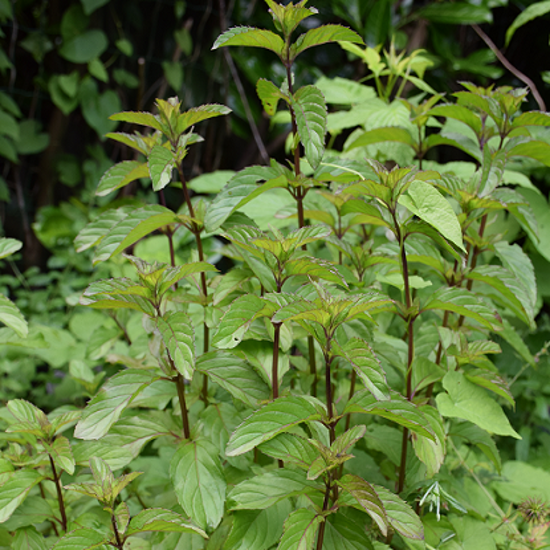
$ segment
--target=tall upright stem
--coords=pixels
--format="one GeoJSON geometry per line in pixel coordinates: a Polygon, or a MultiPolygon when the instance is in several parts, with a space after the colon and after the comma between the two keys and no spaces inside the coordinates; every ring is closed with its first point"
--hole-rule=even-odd
{"type": "Polygon", "coordinates": [[[116,543],[116,545],[119,550],[123,550],[123,541],[121,540],[117,525],[116,523],[116,519],[114,513],[111,513],[111,521],[115,537],[116,543]]]}
{"type": "Polygon", "coordinates": [[[49,460],[52,471],[53,479],[56,489],[58,499],[58,503],[61,517],[61,527],[64,532],[68,531],[67,530],[67,519],[65,506],[61,486],[60,477],[57,472],[54,461],[51,455],[48,453],[49,460]]]}
{"type": "MultiPolygon", "coordinates": [[[[190,217],[195,218],[195,212],[192,204],[181,164],[178,164],[177,168],[183,191],[184,197],[189,213],[190,217]]],[[[201,236],[200,237],[201,229],[193,222],[191,229],[192,233],[194,234],[199,258],[199,261],[204,262],[204,254],[201,236]]],[[[208,290],[205,272],[200,272],[201,291],[204,301],[204,308],[206,309],[208,290]]],[[[203,350],[205,354],[209,349],[209,329],[205,319],[203,326],[203,350]]],[[[208,402],[208,379],[206,375],[203,375],[203,384],[201,394],[201,398],[205,404],[208,402]]]]}
{"type": "Polygon", "coordinates": [[[274,329],[274,342],[273,346],[272,367],[272,395],[273,399],[277,399],[279,396],[278,369],[278,362],[280,339],[280,335],[281,323],[273,323],[274,329]]]}
{"type": "Polygon", "coordinates": [[[178,399],[179,401],[182,418],[183,431],[185,439],[190,439],[190,430],[188,417],[188,413],[186,403],[185,392],[184,379],[182,375],[178,373],[175,380],[178,394],[178,399]]]}
{"type": "MultiPolygon", "coordinates": [[[[326,518],[321,524],[319,528],[318,536],[317,541],[316,550],[322,550],[324,540],[324,536],[326,523],[326,518]]],[[[323,512],[328,510],[329,499],[332,489],[330,481],[330,477],[326,484],[326,487],[323,504],[323,512]]]]}

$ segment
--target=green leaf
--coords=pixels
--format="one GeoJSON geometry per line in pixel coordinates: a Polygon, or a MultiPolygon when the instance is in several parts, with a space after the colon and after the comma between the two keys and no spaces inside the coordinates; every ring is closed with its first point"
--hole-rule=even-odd
{"type": "Polygon", "coordinates": [[[290,52],[290,58],[292,62],[298,55],[307,49],[315,46],[332,42],[349,42],[357,44],[364,45],[362,38],[357,33],[346,27],[340,25],[330,24],[312,29],[299,36],[296,41],[291,47],[290,52]]]}
{"type": "Polygon", "coordinates": [[[430,310],[440,310],[449,311],[475,320],[487,328],[491,329],[498,324],[495,311],[488,307],[482,302],[471,292],[464,289],[452,288],[442,288],[434,293],[422,309],[423,311],[430,310]]]}
{"type": "Polygon", "coordinates": [[[75,461],[72,452],[69,440],[63,436],[57,436],[54,442],[50,445],[43,443],[46,450],[52,457],[56,465],[62,470],[66,471],[69,475],[73,475],[75,467],[75,461]]]}
{"type": "Polygon", "coordinates": [[[114,165],[110,169],[105,172],[100,181],[95,195],[104,196],[115,190],[125,186],[135,180],[149,177],[149,172],[146,163],[142,163],[137,161],[124,161],[114,165]]]}
{"type": "Polygon", "coordinates": [[[26,338],[28,334],[28,325],[26,321],[17,306],[2,294],[0,294],[0,321],[13,330],[20,338],[26,338]]]}
{"type": "Polygon", "coordinates": [[[129,247],[145,236],[167,225],[178,223],[178,219],[176,214],[170,210],[159,205],[150,205],[131,212],[109,231],[109,232],[101,241],[95,253],[93,260],[94,264],[108,259],[129,247]]]}
{"type": "Polygon", "coordinates": [[[122,413],[131,403],[134,398],[155,380],[159,377],[145,370],[128,369],[120,372],[107,381],[96,396],[89,402],[84,410],[82,417],[75,429],[75,437],[82,439],[99,439],[108,433],[110,428],[118,419],[122,413]]]}
{"type": "MultiPolygon", "coordinates": [[[[546,112],[538,111],[528,111],[521,114],[515,118],[512,123],[512,127],[515,128],[527,126],[550,126],[550,114],[546,112]]],[[[549,6],[549,12],[550,10],[550,2],[546,2],[549,6]]]]}
{"type": "Polygon", "coordinates": [[[384,507],[389,523],[394,530],[404,537],[411,539],[423,540],[424,536],[424,530],[421,520],[411,507],[397,495],[390,491],[384,487],[377,485],[373,486],[384,507]]]}
{"type": "Polygon", "coordinates": [[[379,143],[389,141],[403,143],[412,147],[415,147],[415,142],[409,131],[403,128],[395,127],[383,127],[366,131],[362,134],[350,144],[346,146],[346,151],[376,143],[379,143]]]}
{"type": "Polygon", "coordinates": [[[496,373],[481,368],[479,369],[470,370],[465,373],[467,379],[477,385],[485,388],[493,392],[507,400],[513,407],[515,405],[515,401],[511,392],[508,384],[505,379],[500,376],[496,373]]]}
{"type": "Polygon", "coordinates": [[[319,455],[319,451],[315,445],[305,438],[296,434],[288,433],[282,433],[274,438],[259,445],[258,449],[263,453],[275,459],[298,466],[302,469],[307,471],[312,463],[319,455]]]}
{"type": "Polygon", "coordinates": [[[281,173],[277,166],[254,166],[248,167],[234,175],[223,190],[217,195],[211,203],[205,218],[205,226],[208,232],[212,232],[219,228],[222,224],[237,208],[240,203],[246,204],[252,194],[258,187],[258,182],[263,181],[267,182],[262,187],[263,192],[271,187],[266,184],[273,181],[272,187],[283,187],[280,177],[281,173]]]}
{"type": "Polygon", "coordinates": [[[537,160],[546,166],[550,166],[550,144],[543,141],[535,140],[530,140],[518,144],[512,147],[508,150],[508,157],[521,156],[537,160]]]}
{"type": "Polygon", "coordinates": [[[265,111],[269,116],[273,116],[277,110],[277,106],[280,99],[285,99],[288,103],[289,99],[288,96],[282,93],[276,85],[265,79],[259,79],[256,85],[256,90],[265,111]]]}
{"type": "Polygon", "coordinates": [[[495,489],[499,496],[507,501],[518,504],[529,498],[538,498],[545,502],[550,501],[550,475],[547,470],[519,461],[508,461],[503,466],[501,478],[492,482],[491,487],[495,489]]]}
{"type": "Polygon", "coordinates": [[[34,527],[27,527],[22,529],[18,529],[15,534],[11,548],[14,550],[49,550],[46,541],[42,535],[38,533],[34,527]]]}
{"type": "Polygon", "coordinates": [[[251,450],[260,444],[271,439],[281,433],[288,431],[300,423],[320,420],[322,416],[319,410],[321,406],[314,399],[303,396],[291,396],[280,398],[264,406],[247,418],[235,431],[230,438],[226,451],[226,456],[237,456],[251,450]]]}
{"type": "Polygon", "coordinates": [[[521,439],[519,435],[512,427],[499,404],[487,394],[485,390],[467,380],[461,372],[449,371],[443,379],[443,385],[447,393],[437,394],[436,401],[438,409],[443,416],[468,420],[486,431],[500,435],[506,435],[521,439]]]}
{"type": "Polygon", "coordinates": [[[399,196],[399,202],[414,214],[440,232],[443,236],[465,252],[460,224],[456,215],[451,205],[435,187],[427,182],[419,180],[414,180],[408,188],[407,194],[399,196]]]}
{"type": "Polygon", "coordinates": [[[47,417],[43,411],[28,401],[20,399],[14,399],[7,402],[7,407],[13,417],[16,419],[17,423],[8,427],[7,432],[22,432],[31,433],[39,437],[45,437],[49,436],[48,430],[50,423],[47,417]]]}
{"type": "Polygon", "coordinates": [[[457,120],[469,126],[477,135],[481,135],[482,131],[482,123],[480,117],[472,110],[462,105],[452,104],[437,105],[427,113],[432,116],[440,116],[457,120]]]}
{"type": "Polygon", "coordinates": [[[104,212],[80,231],[74,240],[74,244],[77,252],[81,252],[95,246],[116,224],[127,216],[129,210],[122,208],[117,209],[111,209],[104,212]]]}
{"type": "Polygon", "coordinates": [[[283,524],[285,519],[292,509],[289,501],[281,501],[264,510],[245,510],[232,513],[233,521],[232,530],[224,546],[227,550],[267,550],[273,546],[280,539],[283,532],[283,524]]]}
{"type": "Polygon", "coordinates": [[[154,191],[158,191],[164,188],[171,182],[172,176],[172,172],[175,167],[176,162],[173,153],[168,149],[160,145],[156,145],[152,148],[148,158],[148,164],[149,172],[153,185],[154,191]]]}
{"type": "Polygon", "coordinates": [[[507,47],[516,31],[519,28],[535,18],[540,17],[550,12],[550,0],[537,2],[526,7],[521,12],[514,20],[506,32],[505,45],[507,47]]]}
{"type": "Polygon", "coordinates": [[[430,4],[416,12],[416,17],[420,17],[436,23],[464,25],[482,23],[491,23],[493,19],[491,10],[487,7],[480,5],[476,5],[465,2],[443,2],[441,3],[430,4]]]}
{"type": "Polygon", "coordinates": [[[241,46],[258,47],[270,50],[278,55],[282,59],[283,53],[285,49],[285,45],[282,38],[271,31],[243,26],[229,29],[218,37],[213,45],[212,49],[216,49],[225,46],[241,46]]]}
{"type": "Polygon", "coordinates": [[[308,480],[302,473],[283,469],[270,471],[246,480],[240,483],[232,490],[228,496],[231,502],[231,509],[237,510],[248,509],[263,509],[268,508],[280,501],[284,499],[314,493],[320,490],[318,485],[308,480]]]}
{"type": "Polygon", "coordinates": [[[333,347],[335,355],[339,355],[349,362],[365,386],[377,400],[386,400],[390,399],[390,394],[389,389],[384,371],[381,366],[379,361],[366,341],[358,338],[350,338],[342,347],[337,344],[333,347]]]}
{"type": "Polygon", "coordinates": [[[357,503],[375,522],[383,535],[386,536],[388,531],[389,522],[384,506],[373,486],[361,478],[355,475],[347,474],[340,479],[337,483],[344,491],[350,494],[357,503]]]}
{"type": "Polygon", "coordinates": [[[16,239],[8,238],[0,238],[0,259],[3,259],[7,257],[16,252],[22,248],[22,242],[16,239]]]}
{"type": "Polygon", "coordinates": [[[177,135],[181,135],[190,127],[202,121],[212,118],[229,114],[232,110],[227,107],[219,104],[207,104],[192,108],[182,113],[178,116],[175,131],[177,135]]]}
{"type": "Polygon", "coordinates": [[[284,524],[284,530],[283,535],[279,544],[276,550],[312,550],[316,535],[320,525],[323,520],[322,516],[317,515],[314,511],[307,509],[299,509],[289,515],[284,524]]]}
{"type": "Polygon", "coordinates": [[[348,403],[344,409],[343,414],[356,413],[370,414],[384,417],[405,427],[413,432],[433,440],[435,439],[430,423],[418,407],[398,394],[392,392],[392,399],[388,401],[377,401],[370,393],[365,390],[359,390],[348,403]]]}
{"type": "Polygon", "coordinates": [[[226,349],[231,349],[235,347],[240,343],[251,324],[258,316],[265,306],[265,302],[260,298],[252,294],[246,294],[233,301],[221,320],[217,330],[212,339],[212,345],[219,348],[226,349]]]}
{"type": "Polygon", "coordinates": [[[287,277],[298,276],[302,276],[315,277],[344,286],[346,286],[345,281],[338,271],[335,265],[325,260],[310,257],[300,258],[286,262],[284,272],[287,277]]]}
{"type": "Polygon", "coordinates": [[[158,330],[167,349],[171,359],[177,371],[183,376],[188,379],[192,379],[195,360],[195,351],[194,330],[191,320],[185,312],[167,312],[161,317],[156,317],[155,322],[158,330]]]}
{"type": "Polygon", "coordinates": [[[472,444],[477,446],[493,463],[500,474],[502,466],[499,452],[497,446],[488,433],[472,423],[462,421],[453,423],[449,431],[449,435],[455,437],[460,437],[465,439],[472,444]]]}
{"type": "Polygon", "coordinates": [[[42,475],[33,470],[19,470],[19,471],[0,473],[0,523],[7,521],[17,507],[23,502],[32,488],[44,479],[42,475]]]}
{"type": "Polygon", "coordinates": [[[79,529],[69,532],[54,545],[52,550],[107,550],[112,547],[107,544],[108,541],[105,535],[93,529],[88,529],[79,529]]]}
{"type": "Polygon", "coordinates": [[[84,32],[65,41],[59,50],[59,54],[65,59],[73,63],[80,64],[87,63],[100,56],[107,49],[108,43],[107,37],[103,31],[96,29],[92,29],[84,32]]]}
{"type": "Polygon", "coordinates": [[[496,291],[496,294],[490,291],[489,296],[512,310],[516,316],[525,322],[525,323],[534,327],[534,312],[533,305],[528,294],[523,284],[504,267],[493,265],[484,265],[477,268],[468,273],[467,278],[474,281],[478,281],[487,285],[496,291]]]}
{"type": "Polygon", "coordinates": [[[171,461],[170,474],[178,501],[186,513],[203,529],[207,527],[213,529],[219,524],[223,516],[226,490],[226,484],[217,449],[209,441],[202,439],[182,442],[171,461]]]}
{"type": "Polygon", "coordinates": [[[131,123],[146,126],[162,132],[166,130],[159,116],[148,112],[135,112],[130,111],[117,113],[110,116],[110,120],[131,123]]]}
{"type": "Polygon", "coordinates": [[[206,532],[191,523],[184,516],[172,511],[159,508],[144,509],[131,519],[126,536],[134,535],[138,533],[155,531],[158,532],[183,532],[196,533],[200,535],[204,538],[207,538],[206,532]]]}
{"type": "Polygon", "coordinates": [[[297,127],[300,140],[304,147],[305,155],[311,166],[315,169],[319,166],[324,153],[324,141],[326,130],[327,110],[325,101],[323,96],[319,89],[311,85],[300,88],[291,99],[291,105],[296,118],[297,127]]]}
{"type": "Polygon", "coordinates": [[[196,367],[198,371],[206,375],[231,394],[235,398],[254,408],[260,403],[269,399],[270,395],[270,388],[249,364],[245,361],[228,352],[223,352],[219,351],[204,354],[197,360],[196,367]]]}
{"type": "Polygon", "coordinates": [[[446,438],[445,431],[440,415],[437,410],[427,404],[419,408],[430,423],[431,428],[435,436],[435,440],[415,433],[412,440],[415,453],[419,460],[425,464],[427,468],[427,476],[432,477],[438,472],[445,458],[445,442],[446,438]]]}
{"type": "Polygon", "coordinates": [[[340,508],[337,514],[330,514],[326,520],[326,524],[323,546],[324,550],[375,550],[364,526],[365,520],[365,515],[351,508],[340,508]]]}

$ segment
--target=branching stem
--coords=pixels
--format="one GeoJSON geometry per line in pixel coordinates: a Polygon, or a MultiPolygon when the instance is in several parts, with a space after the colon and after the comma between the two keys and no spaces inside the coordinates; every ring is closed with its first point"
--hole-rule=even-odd
{"type": "Polygon", "coordinates": [[[65,505],[62,492],[60,477],[57,472],[54,461],[50,453],[48,453],[49,460],[52,471],[53,479],[56,489],[58,499],[58,503],[61,517],[61,527],[64,532],[68,531],[67,530],[67,519],[65,505]]]}

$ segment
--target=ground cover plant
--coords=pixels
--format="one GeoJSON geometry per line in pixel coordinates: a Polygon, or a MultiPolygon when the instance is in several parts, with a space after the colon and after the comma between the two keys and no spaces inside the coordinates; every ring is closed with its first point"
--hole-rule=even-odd
{"type": "MultiPolygon", "coordinates": [[[[60,276],[59,293],[78,310],[69,320],[59,315],[59,326],[67,324],[76,338],[69,340],[61,328],[45,328],[35,311],[28,325],[16,303],[3,297],[0,304],[5,361],[35,367],[34,357],[70,365],[55,395],[63,404],[52,408],[43,394],[32,400],[3,395],[0,471],[0,548],[31,549],[317,549],[533,549],[546,547],[550,492],[547,422],[544,320],[536,327],[544,296],[537,287],[534,264],[548,257],[548,203],[527,176],[550,163],[549,113],[526,109],[528,89],[463,82],[454,94],[439,93],[423,79],[432,62],[425,51],[371,48],[356,31],[339,24],[315,25],[316,10],[305,2],[284,5],[268,0],[271,28],[235,26],[218,35],[212,49],[253,48],[265,50],[279,66],[277,81],[263,76],[256,81],[256,92],[272,125],[289,125],[285,155],[229,173],[217,171],[187,181],[184,162],[204,140],[200,129],[208,121],[233,117],[230,107],[212,102],[185,109],[180,98],[157,99],[153,111],[120,111],[108,117],[121,125],[106,136],[129,153],[105,170],[94,190],[99,202],[73,219],[79,230],[63,266],[94,265],[81,290],[60,276]],[[305,51],[339,47],[371,77],[365,82],[320,75],[314,84],[300,82],[294,70],[305,51]],[[449,150],[463,160],[442,162],[449,150]]],[[[14,238],[0,240],[0,257],[5,258],[22,247],[14,238]]],[[[28,297],[24,289],[12,292],[21,308],[28,297]]]]}

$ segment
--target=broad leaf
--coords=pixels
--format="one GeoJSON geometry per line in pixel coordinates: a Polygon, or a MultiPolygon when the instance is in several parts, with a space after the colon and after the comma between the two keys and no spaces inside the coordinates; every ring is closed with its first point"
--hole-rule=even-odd
{"type": "Polygon", "coordinates": [[[102,196],[107,195],[115,190],[125,186],[133,181],[142,178],[149,178],[149,173],[146,163],[135,161],[123,161],[113,166],[105,172],[100,181],[95,195],[102,196]]]}
{"type": "Polygon", "coordinates": [[[399,197],[399,202],[414,214],[439,231],[443,236],[465,252],[465,250],[462,239],[462,233],[459,221],[451,205],[434,186],[424,181],[416,180],[411,183],[406,194],[399,197]]]}
{"type": "Polygon", "coordinates": [[[145,236],[167,225],[178,223],[179,221],[175,213],[168,209],[159,205],[150,205],[143,208],[134,210],[112,228],[106,236],[101,241],[96,251],[93,259],[94,263],[106,260],[132,245],[145,236]]]}
{"type": "Polygon", "coordinates": [[[32,488],[44,479],[37,471],[31,470],[19,470],[19,471],[0,473],[0,523],[7,521],[17,507],[23,502],[32,488]]]}
{"type": "Polygon", "coordinates": [[[111,209],[104,212],[91,222],[79,232],[74,241],[77,252],[81,252],[95,245],[119,222],[127,216],[129,212],[128,208],[119,208],[117,209],[111,209]]]}
{"type": "Polygon", "coordinates": [[[418,407],[398,394],[392,392],[392,399],[387,401],[377,401],[367,390],[362,390],[357,392],[345,407],[343,414],[356,413],[371,414],[384,417],[405,427],[416,433],[435,441],[435,438],[430,423],[426,417],[418,407]]]}
{"type": "Polygon", "coordinates": [[[185,312],[171,312],[155,318],[155,323],[169,354],[172,361],[177,371],[183,376],[188,379],[192,378],[195,360],[195,353],[194,330],[191,320],[185,312]]]}
{"type": "Polygon", "coordinates": [[[352,508],[340,508],[337,514],[330,514],[326,520],[326,523],[323,546],[324,550],[374,550],[370,537],[365,527],[365,523],[368,522],[365,514],[352,508]]]}
{"type": "Polygon", "coordinates": [[[270,389],[264,381],[248,363],[240,358],[228,352],[220,352],[205,353],[197,360],[196,367],[198,371],[205,374],[233,396],[253,408],[257,407],[260,402],[268,400],[270,396],[270,389]]]}
{"type": "Polygon", "coordinates": [[[224,546],[228,550],[267,550],[273,546],[280,539],[283,532],[283,524],[285,519],[289,514],[292,509],[290,502],[283,500],[270,507],[263,510],[237,511],[232,513],[233,521],[231,533],[224,546]]]}
{"type": "Polygon", "coordinates": [[[311,47],[331,42],[349,42],[364,45],[364,42],[358,34],[350,29],[341,25],[329,24],[312,29],[299,36],[296,41],[291,47],[290,52],[290,57],[292,61],[302,52],[311,47]]]}
{"type": "Polygon", "coordinates": [[[382,486],[375,485],[373,486],[385,509],[389,523],[394,530],[404,537],[412,539],[422,540],[424,537],[424,532],[421,520],[411,507],[397,495],[382,486]]]}
{"type": "Polygon", "coordinates": [[[351,338],[342,346],[337,345],[333,346],[335,354],[339,355],[349,362],[365,386],[377,400],[386,400],[390,399],[390,393],[385,374],[381,366],[379,361],[366,341],[358,338],[351,338]]]}
{"type": "Polygon", "coordinates": [[[387,535],[388,528],[389,524],[387,515],[383,504],[373,486],[358,476],[347,474],[340,479],[337,483],[343,490],[347,492],[355,499],[357,503],[375,522],[383,535],[387,535]]]}
{"type": "Polygon", "coordinates": [[[166,130],[158,115],[154,115],[148,112],[134,112],[131,111],[127,112],[122,112],[111,115],[110,120],[126,122],[146,126],[162,132],[166,130]]]}
{"type": "Polygon", "coordinates": [[[237,510],[248,509],[265,509],[284,499],[317,492],[321,488],[316,484],[307,480],[303,474],[292,470],[278,469],[254,477],[246,480],[240,483],[232,490],[228,496],[231,502],[231,509],[237,510]]]}
{"type": "Polygon", "coordinates": [[[308,470],[311,464],[319,455],[319,451],[315,445],[305,438],[296,434],[288,433],[283,433],[270,440],[263,443],[258,447],[260,451],[275,459],[298,466],[302,469],[308,470]]]}
{"type": "Polygon", "coordinates": [[[113,547],[107,543],[109,539],[102,533],[90,528],[88,528],[74,530],[68,533],[64,536],[54,545],[52,550],[107,550],[113,547]]]}
{"type": "Polygon", "coordinates": [[[445,430],[440,415],[437,410],[427,404],[419,408],[430,423],[431,428],[435,436],[435,440],[415,433],[412,438],[413,446],[416,456],[427,466],[427,476],[432,477],[438,472],[445,458],[445,430]]]}
{"type": "Polygon", "coordinates": [[[524,142],[514,146],[508,150],[508,156],[521,156],[530,158],[538,161],[549,167],[550,165],[550,144],[543,141],[535,140],[529,140],[531,141],[524,142]]]}
{"type": "Polygon", "coordinates": [[[175,167],[175,163],[176,161],[172,152],[168,149],[159,145],[155,145],[152,149],[148,157],[148,169],[152,182],[154,191],[158,191],[164,188],[171,182],[172,176],[172,172],[175,167]]]}
{"type": "Polygon", "coordinates": [[[0,293],[0,321],[13,330],[20,338],[26,338],[28,334],[28,325],[18,307],[10,300],[0,293]]]}
{"type": "Polygon", "coordinates": [[[206,440],[202,439],[182,442],[171,461],[170,474],[178,501],[186,513],[202,528],[215,528],[220,522],[223,516],[226,488],[224,474],[216,447],[206,440]]]}
{"type": "Polygon", "coordinates": [[[177,135],[180,135],[195,124],[208,119],[228,114],[232,111],[228,107],[218,104],[205,104],[188,110],[179,115],[177,121],[175,131],[177,135]]]}
{"type": "Polygon", "coordinates": [[[260,444],[271,439],[280,433],[288,431],[293,427],[301,423],[308,421],[320,420],[322,416],[319,411],[320,405],[315,405],[313,399],[300,396],[290,396],[280,398],[264,406],[246,419],[233,433],[228,444],[226,452],[227,456],[237,456],[251,450],[260,444]]]}
{"type": "Polygon", "coordinates": [[[216,49],[223,46],[244,46],[265,48],[274,52],[282,59],[282,55],[285,48],[285,45],[281,37],[271,31],[249,27],[242,26],[231,28],[218,37],[213,45],[212,49],[216,49]]]}
{"type": "Polygon", "coordinates": [[[367,131],[362,134],[350,144],[346,146],[346,150],[350,150],[355,148],[377,143],[388,141],[403,143],[412,147],[415,147],[415,142],[409,131],[403,128],[395,127],[383,127],[367,131]]]}
{"type": "Polygon", "coordinates": [[[449,371],[443,379],[443,385],[447,393],[437,394],[436,401],[439,411],[443,416],[468,420],[486,431],[500,435],[505,435],[521,439],[518,433],[514,430],[499,404],[487,394],[485,390],[466,379],[462,372],[449,371]]]}
{"type": "Polygon", "coordinates": [[[284,524],[284,533],[276,550],[312,550],[313,546],[318,529],[323,520],[322,516],[317,515],[314,511],[307,509],[300,509],[290,514],[284,524]]]}
{"type": "Polygon", "coordinates": [[[28,528],[17,529],[14,536],[12,546],[11,545],[12,550],[48,550],[45,538],[33,527],[26,527],[28,528]]]}
{"type": "Polygon", "coordinates": [[[157,508],[143,510],[131,519],[126,535],[129,536],[138,533],[155,531],[158,532],[185,532],[196,533],[207,539],[206,533],[191,523],[184,517],[174,511],[157,508]]]}
{"type": "Polygon", "coordinates": [[[3,259],[7,257],[21,249],[23,245],[22,242],[16,239],[8,238],[0,238],[0,259],[3,259]]]}
{"type": "Polygon", "coordinates": [[[313,168],[317,168],[320,163],[324,153],[324,141],[326,130],[326,126],[327,110],[325,101],[323,96],[319,89],[311,85],[300,88],[291,99],[291,105],[296,118],[297,127],[300,140],[304,147],[305,155],[308,161],[313,168]]]}
{"type": "Polygon", "coordinates": [[[81,419],[75,429],[75,437],[82,439],[99,439],[105,435],[136,396],[159,377],[147,370],[127,369],[117,374],[107,381],[96,396],[90,401],[84,411],[81,419]]]}

